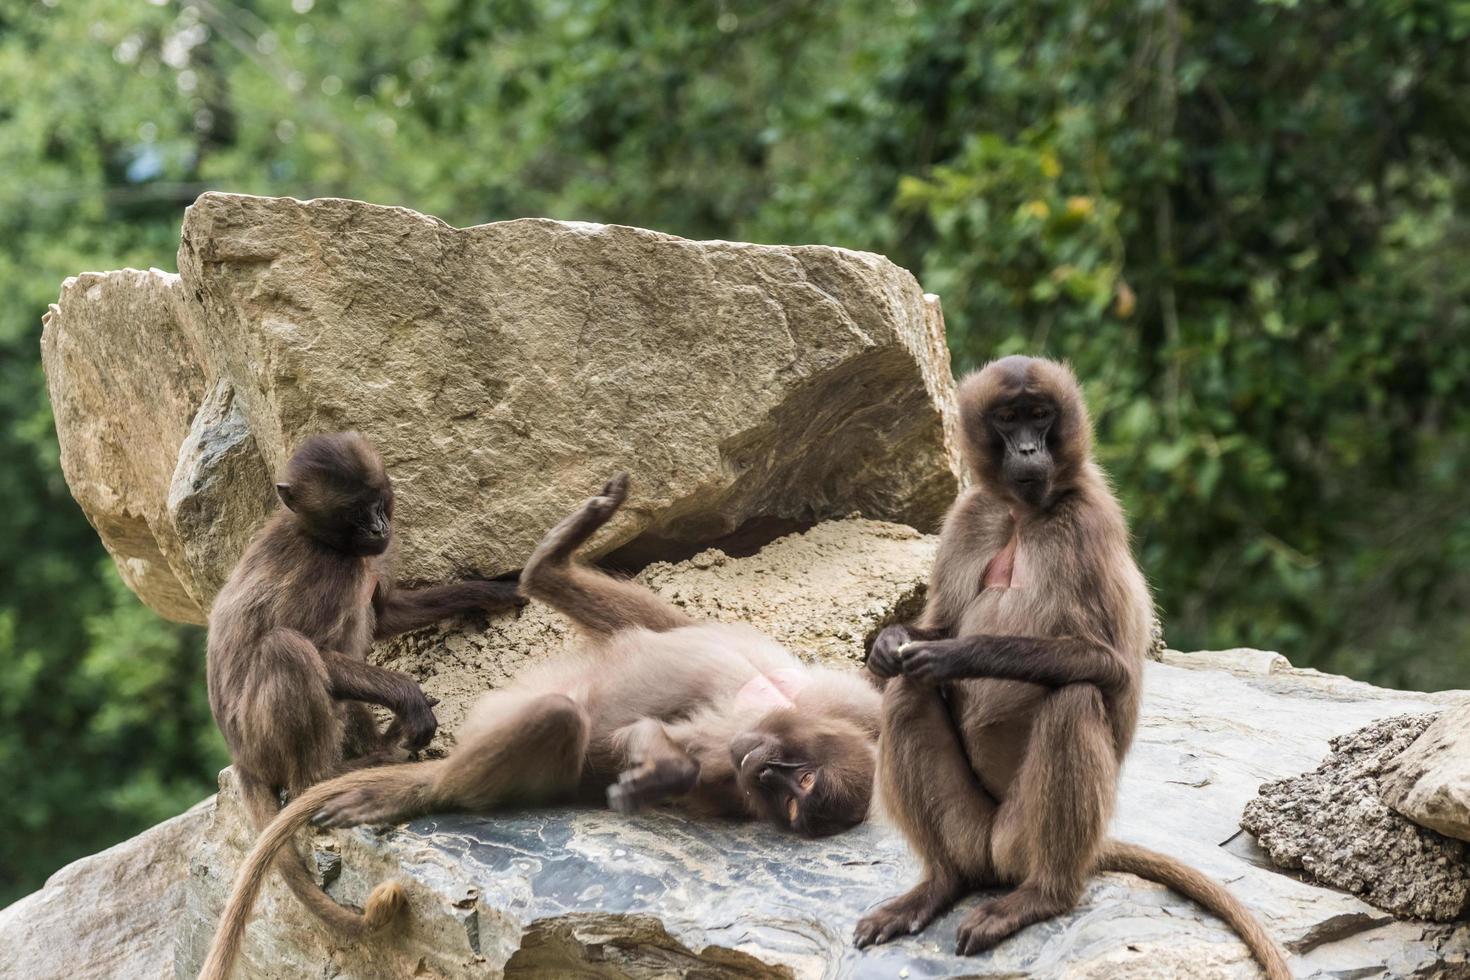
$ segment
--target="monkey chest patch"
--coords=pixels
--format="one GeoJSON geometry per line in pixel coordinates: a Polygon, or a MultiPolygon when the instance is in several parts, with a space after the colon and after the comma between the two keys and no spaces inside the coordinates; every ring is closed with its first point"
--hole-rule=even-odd
{"type": "Polygon", "coordinates": [[[982,589],[998,588],[1002,589],[1019,588],[1023,583],[1018,573],[1018,554],[1019,534],[1014,532],[1005,546],[991,560],[986,567],[982,577],[982,589]]]}
{"type": "Polygon", "coordinates": [[[794,700],[801,687],[801,672],[794,669],[780,669],[768,673],[759,673],[744,684],[734,697],[737,709],[754,709],[766,711],[794,707],[794,700]]]}

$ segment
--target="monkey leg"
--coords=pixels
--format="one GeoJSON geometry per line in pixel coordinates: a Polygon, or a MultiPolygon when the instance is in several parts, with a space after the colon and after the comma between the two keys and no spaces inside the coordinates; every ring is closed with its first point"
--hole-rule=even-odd
{"type": "Polygon", "coordinates": [[[590,725],[585,710],[569,698],[558,694],[529,696],[498,691],[479,702],[453,753],[445,759],[383,768],[378,778],[365,774],[321,804],[312,822],[326,827],[344,827],[367,823],[390,823],[435,810],[487,811],[509,804],[544,803],[578,785],[590,725]],[[486,708],[496,707],[493,717],[486,708]]]}
{"type": "Polygon", "coordinates": [[[622,746],[628,766],[619,776],[618,781],[606,789],[609,806],[621,813],[630,814],[665,799],[686,794],[692,790],[698,781],[701,766],[676,743],[657,719],[645,718],[614,733],[613,742],[622,746]]]}
{"type": "Polygon", "coordinates": [[[238,770],[275,791],[283,789],[294,795],[336,771],[342,757],[345,731],[338,705],[330,690],[330,680],[315,645],[293,630],[277,629],[267,634],[259,644],[249,675],[241,684],[238,705],[226,734],[248,733],[245,738],[229,737],[232,758],[238,770]]]}
{"type": "Polygon", "coordinates": [[[997,816],[993,844],[994,862],[1004,880],[1021,882],[1015,891],[976,908],[963,919],[957,932],[957,953],[965,956],[986,950],[1028,925],[1060,915],[1075,906],[1096,859],[1112,809],[1118,773],[1116,753],[1103,699],[1096,686],[1076,684],[1058,689],[1039,704],[1021,766],[997,816]]]}
{"type": "Polygon", "coordinates": [[[545,802],[575,787],[580,779],[590,733],[590,720],[585,709],[575,700],[557,693],[527,697],[507,692],[502,700],[513,701],[510,710],[497,709],[494,721],[482,724],[478,717],[494,705],[484,699],[475,708],[476,719],[466,726],[466,735],[438,774],[433,787],[435,800],[462,809],[481,811],[508,803],[533,804],[545,802]]]}
{"type": "Polygon", "coordinates": [[[604,486],[602,494],[592,497],[548,533],[529,558],[520,576],[521,590],[528,596],[543,601],[577,623],[580,628],[594,636],[609,636],[621,630],[639,627],[661,632],[694,623],[691,618],[644,587],[573,562],[573,553],[616,513],[626,497],[627,475],[622,473],[604,486]]]}
{"type": "Polygon", "coordinates": [[[925,864],[923,878],[917,886],[860,919],[853,938],[859,947],[885,942],[897,936],[920,932],[962,895],[966,887],[993,879],[989,839],[997,804],[980,784],[966,756],[946,706],[937,689],[901,676],[890,679],[884,693],[879,768],[887,808],[925,864]]]}

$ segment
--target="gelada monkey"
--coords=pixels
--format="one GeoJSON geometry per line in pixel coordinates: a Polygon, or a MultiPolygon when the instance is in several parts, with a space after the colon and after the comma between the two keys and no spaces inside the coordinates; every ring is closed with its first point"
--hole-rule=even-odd
{"type": "Polygon", "coordinates": [[[482,696],[459,733],[457,746],[448,758],[346,774],[308,790],[285,808],[245,858],[210,952],[206,978],[223,978],[235,958],[251,907],[273,855],[308,821],[335,827],[393,821],[434,810],[490,811],[498,808],[601,798],[626,813],[672,798],[696,814],[767,820],[803,836],[818,837],[850,828],[866,818],[871,798],[881,695],[859,674],[805,666],[783,647],[748,626],[697,622],[646,588],[573,561],[574,552],[611,518],[626,498],[627,476],[621,474],[548,533],[529,559],[519,581],[524,594],[549,604],[577,624],[586,641],[582,649],[530,667],[507,688],[482,696]]]}
{"type": "Polygon", "coordinates": [[[1089,875],[1101,870],[1126,871],[1167,885],[1222,917],[1239,933],[1271,978],[1289,978],[1283,953],[1256,918],[1218,884],[1171,857],[1105,837],[1123,759],[1136,731],[1143,657],[1150,640],[1152,598],[1131,553],[1124,515],[1090,452],[1091,427],[1079,386],[1068,367],[1045,360],[1010,356],[965,379],[959,390],[962,446],[976,485],[961,494],[946,517],[925,609],[916,624],[889,627],[879,635],[868,657],[869,670],[885,682],[878,776],[887,808],[924,862],[920,884],[859,920],[854,938],[860,948],[921,930],[971,889],[1012,885],[1013,891],[974,909],[959,924],[957,953],[968,955],[990,948],[1018,930],[1073,908],[1089,875]]]}
{"type": "MultiPolygon", "coordinates": [[[[282,792],[294,798],[318,781],[352,769],[402,760],[429,743],[437,724],[430,700],[410,676],[365,662],[371,642],[460,613],[504,607],[519,601],[514,583],[473,580],[410,591],[395,589],[392,577],[393,491],[378,455],[365,439],[351,432],[309,437],[289,460],[286,482],[276,484],[282,506],[252,540],[210,610],[206,676],[213,715],[228,745],[245,807],[258,832],[276,817],[282,792]],[[391,709],[395,721],[380,733],[369,704],[391,709]]],[[[275,864],[301,903],[343,936],[352,937],[387,923],[404,904],[397,883],[383,884],[371,895],[362,914],[338,905],[318,888],[297,854],[284,854],[275,864]]]]}

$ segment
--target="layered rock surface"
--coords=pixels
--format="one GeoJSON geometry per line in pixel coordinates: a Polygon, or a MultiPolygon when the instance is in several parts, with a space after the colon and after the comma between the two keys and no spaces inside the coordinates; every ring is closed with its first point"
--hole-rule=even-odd
{"type": "Polygon", "coordinates": [[[457,229],[415,212],[340,200],[295,201],[210,193],[185,213],[176,275],[128,270],[70,278],[46,319],[43,354],[68,483],[133,589],[166,617],[199,622],[228,570],[270,505],[270,479],[303,436],[354,427],[376,442],[396,482],[406,582],[513,572],[544,529],[616,469],[632,470],[636,496],[597,544],[633,564],[690,554],[713,541],[751,548],[790,529],[856,511],[932,531],[958,487],[952,381],[939,308],[908,273],[879,256],[820,246],[787,247],[689,241],[635,228],[528,219],[457,229]]]}

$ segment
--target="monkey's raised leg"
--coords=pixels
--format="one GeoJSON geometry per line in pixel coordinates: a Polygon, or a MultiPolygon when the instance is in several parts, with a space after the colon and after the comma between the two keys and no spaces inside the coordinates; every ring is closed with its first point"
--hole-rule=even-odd
{"type": "Polygon", "coordinates": [[[693,619],[642,586],[614,578],[598,570],[573,562],[573,553],[616,513],[627,496],[628,475],[620,473],[605,485],[600,495],[591,497],[547,534],[529,558],[520,578],[521,591],[552,606],[591,635],[605,637],[625,629],[640,627],[660,632],[693,624],[693,619]]]}
{"type": "Polygon", "coordinates": [[[238,696],[225,711],[216,710],[238,772],[261,785],[271,802],[259,815],[265,822],[257,821],[257,829],[270,821],[276,808],[275,793],[283,789],[293,795],[335,772],[342,758],[344,728],[327,669],[313,643],[297,632],[283,629],[270,631],[259,642],[252,657],[238,661],[238,673],[229,679],[238,696]]]}
{"type": "Polygon", "coordinates": [[[1059,689],[1039,704],[1022,764],[996,818],[993,846],[994,862],[1004,880],[1021,882],[1015,891],[980,906],[967,915],[958,927],[956,952],[964,956],[986,950],[1026,926],[1059,915],[1075,907],[1095,861],[1111,813],[1117,779],[1116,753],[1102,697],[1094,685],[1078,684],[1059,689]]]}
{"type": "Polygon", "coordinates": [[[477,703],[453,753],[442,760],[395,766],[357,775],[351,786],[324,802],[312,821],[322,826],[345,827],[365,823],[391,823],[433,810],[452,809],[483,812],[508,804],[544,803],[575,787],[580,779],[590,726],[584,708],[562,694],[527,695],[516,692],[496,692],[477,703]]]}
{"type": "Polygon", "coordinates": [[[662,800],[688,793],[698,781],[701,767],[683,748],[675,743],[658,719],[646,718],[613,733],[614,744],[622,744],[628,767],[620,775],[617,783],[607,787],[608,804],[617,811],[630,814],[662,800]]]}
{"type": "Polygon", "coordinates": [[[917,886],[863,917],[856,927],[854,941],[860,947],[919,932],[951,906],[969,885],[991,880],[990,833],[998,805],[977,781],[938,689],[901,676],[890,679],[884,692],[880,747],[880,785],[890,802],[888,808],[924,861],[924,877],[917,886]]]}

